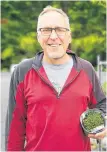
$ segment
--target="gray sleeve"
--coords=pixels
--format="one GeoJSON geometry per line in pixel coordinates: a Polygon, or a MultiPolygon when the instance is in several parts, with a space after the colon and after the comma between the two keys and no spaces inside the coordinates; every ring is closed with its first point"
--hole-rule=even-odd
{"type": "Polygon", "coordinates": [[[96,108],[100,109],[105,115],[106,113],[106,97],[102,89],[101,84],[99,80],[95,70],[91,63],[85,60],[81,59],[80,58],[80,62],[83,68],[87,74],[88,77],[92,85],[92,90],[90,96],[91,101],[90,99],[90,104],[89,106],[90,108],[96,106],[96,108]]]}
{"type": "Polygon", "coordinates": [[[93,67],[92,68],[92,80],[93,90],[93,94],[95,97],[97,101],[96,108],[97,108],[103,112],[105,115],[106,113],[106,97],[102,89],[102,87],[97,75],[93,67]]]}
{"type": "Polygon", "coordinates": [[[16,72],[16,68],[15,70],[12,74],[10,83],[9,92],[9,97],[7,111],[6,117],[5,128],[5,151],[7,148],[7,139],[9,131],[10,124],[12,117],[12,113],[13,113],[16,102],[15,101],[15,91],[18,84],[18,79],[17,81],[16,76],[18,73],[16,72]]]}

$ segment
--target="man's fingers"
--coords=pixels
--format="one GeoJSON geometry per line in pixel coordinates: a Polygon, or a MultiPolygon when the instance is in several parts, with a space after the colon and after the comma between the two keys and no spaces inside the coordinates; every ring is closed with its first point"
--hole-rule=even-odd
{"type": "Polygon", "coordinates": [[[107,120],[107,116],[103,117],[106,119],[104,120],[107,120]]]}
{"type": "Polygon", "coordinates": [[[107,129],[106,129],[101,132],[94,134],[88,134],[89,139],[90,138],[99,139],[105,138],[103,137],[107,136],[107,129]]]}
{"type": "Polygon", "coordinates": [[[95,134],[88,134],[88,137],[91,138],[95,138],[95,134]]]}
{"type": "Polygon", "coordinates": [[[107,129],[105,129],[105,130],[99,133],[95,134],[95,137],[101,138],[105,138],[103,137],[107,136],[107,129]]]}

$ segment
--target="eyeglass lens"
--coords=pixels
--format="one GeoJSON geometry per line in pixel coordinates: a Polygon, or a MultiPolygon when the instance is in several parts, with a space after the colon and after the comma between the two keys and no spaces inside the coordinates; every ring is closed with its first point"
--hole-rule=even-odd
{"type": "Polygon", "coordinates": [[[65,32],[68,30],[64,28],[42,28],[41,31],[43,35],[51,35],[52,31],[55,30],[56,34],[59,35],[65,35],[65,32]]]}

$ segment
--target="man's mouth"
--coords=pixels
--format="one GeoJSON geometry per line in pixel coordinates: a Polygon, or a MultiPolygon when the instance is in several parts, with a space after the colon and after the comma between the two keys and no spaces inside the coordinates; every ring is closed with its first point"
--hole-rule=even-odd
{"type": "Polygon", "coordinates": [[[62,44],[47,44],[52,47],[57,47],[61,45],[62,44]]]}

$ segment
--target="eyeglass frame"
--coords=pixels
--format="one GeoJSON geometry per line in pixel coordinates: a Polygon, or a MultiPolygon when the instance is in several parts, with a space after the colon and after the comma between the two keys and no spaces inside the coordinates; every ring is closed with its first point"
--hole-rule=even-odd
{"type": "Polygon", "coordinates": [[[51,35],[53,30],[54,30],[57,35],[59,36],[63,36],[65,35],[61,35],[57,34],[56,30],[57,28],[61,28],[66,30],[65,33],[68,31],[71,31],[67,28],[61,27],[49,28],[51,27],[46,27],[42,28],[39,28],[38,31],[40,31],[42,34],[41,29],[51,29],[51,32],[49,35],[45,34],[47,35],[43,34],[45,36],[50,36],[51,35]]]}

